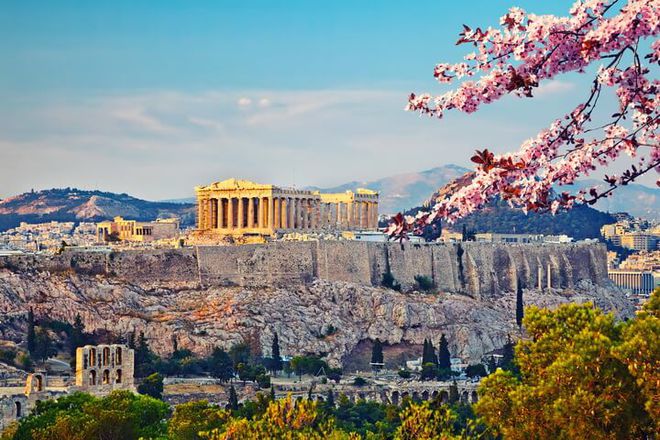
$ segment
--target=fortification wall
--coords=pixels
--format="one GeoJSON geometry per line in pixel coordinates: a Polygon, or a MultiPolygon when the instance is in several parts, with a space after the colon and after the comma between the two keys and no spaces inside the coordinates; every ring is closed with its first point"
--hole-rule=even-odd
{"type": "Polygon", "coordinates": [[[519,280],[526,287],[547,286],[549,273],[552,288],[572,287],[582,280],[588,280],[597,285],[608,285],[605,245],[590,243],[530,245],[512,245],[468,242],[453,244],[374,243],[351,241],[305,242],[283,242],[237,246],[202,246],[191,248],[164,250],[136,250],[101,253],[66,252],[58,256],[16,256],[0,257],[0,266],[14,270],[74,271],[80,273],[105,274],[136,284],[181,283],[205,285],[277,286],[308,282],[315,278],[369,285],[380,285],[384,273],[390,272],[406,291],[415,285],[415,276],[422,275],[431,278],[439,290],[468,294],[475,297],[486,297],[505,291],[514,291],[519,280]]]}

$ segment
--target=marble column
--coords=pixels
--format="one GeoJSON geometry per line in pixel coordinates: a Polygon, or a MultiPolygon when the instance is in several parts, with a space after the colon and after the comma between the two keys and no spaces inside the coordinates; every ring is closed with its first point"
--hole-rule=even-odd
{"type": "Polygon", "coordinates": [[[288,229],[294,229],[295,227],[295,199],[291,197],[287,199],[288,215],[288,229]]]}
{"type": "Polygon", "coordinates": [[[211,198],[211,214],[210,212],[211,219],[211,227],[212,229],[216,229],[218,227],[217,222],[218,203],[218,199],[213,198],[212,200],[211,198]]]}
{"type": "Polygon", "coordinates": [[[233,198],[229,197],[227,200],[227,229],[232,229],[235,227],[233,214],[234,210],[233,198]]]}
{"type": "Polygon", "coordinates": [[[268,200],[268,226],[271,230],[274,229],[274,201],[273,197],[270,197],[266,200],[268,200]]]}
{"type": "Polygon", "coordinates": [[[254,198],[250,197],[249,199],[248,197],[248,216],[247,227],[251,229],[254,228],[254,198]]]}
{"type": "Polygon", "coordinates": [[[281,228],[281,200],[278,196],[273,199],[274,209],[274,228],[278,229],[281,228]]]}
{"type": "Polygon", "coordinates": [[[281,215],[280,219],[282,229],[288,229],[288,211],[287,213],[288,206],[287,199],[285,198],[280,198],[281,211],[281,215]]]}
{"type": "Polygon", "coordinates": [[[203,200],[198,200],[197,223],[197,228],[201,230],[202,229],[206,229],[206,228],[203,222],[203,217],[204,205],[205,201],[203,200]]]}
{"type": "Polygon", "coordinates": [[[222,229],[225,227],[224,222],[224,199],[222,198],[218,198],[217,221],[217,225],[218,229],[222,229]]]}
{"type": "Polygon", "coordinates": [[[258,225],[257,225],[259,229],[263,229],[265,228],[264,215],[264,200],[262,197],[258,197],[260,198],[257,198],[258,208],[258,215],[257,219],[258,225]]]}
{"type": "Polygon", "coordinates": [[[301,216],[301,229],[307,229],[308,225],[307,206],[307,199],[301,199],[300,202],[301,208],[300,206],[301,216]]]}
{"type": "Polygon", "coordinates": [[[243,229],[245,226],[245,206],[243,203],[243,197],[240,197],[236,200],[238,200],[238,229],[243,229]]]}

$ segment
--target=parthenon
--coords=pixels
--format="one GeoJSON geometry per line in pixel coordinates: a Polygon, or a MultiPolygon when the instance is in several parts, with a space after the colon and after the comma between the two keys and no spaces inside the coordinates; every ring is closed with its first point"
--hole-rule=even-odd
{"type": "Polygon", "coordinates": [[[300,230],[363,230],[376,229],[378,222],[378,193],[367,189],[329,194],[314,191],[280,187],[269,184],[262,184],[234,178],[195,188],[198,205],[198,230],[216,233],[223,235],[259,235],[270,236],[274,234],[300,230]]]}

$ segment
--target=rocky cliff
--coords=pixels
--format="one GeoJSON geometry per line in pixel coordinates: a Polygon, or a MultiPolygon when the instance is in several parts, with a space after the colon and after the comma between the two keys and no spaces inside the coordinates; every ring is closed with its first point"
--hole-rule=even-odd
{"type": "MultiPolygon", "coordinates": [[[[484,353],[503,346],[508,335],[515,337],[518,333],[515,323],[515,292],[492,281],[487,295],[469,295],[468,291],[441,288],[438,294],[403,293],[358,282],[337,280],[337,274],[319,273],[309,279],[295,279],[271,285],[252,278],[242,284],[200,281],[199,249],[169,252],[107,256],[96,266],[81,258],[67,269],[50,263],[50,270],[45,269],[44,263],[36,260],[0,264],[0,326],[2,338],[23,340],[24,318],[30,306],[37,315],[72,322],[76,314],[80,314],[88,330],[108,330],[120,335],[143,330],[156,352],[166,354],[171,351],[172,336],[176,336],[179,345],[199,353],[207,353],[215,346],[229,347],[238,341],[256,340],[267,355],[274,331],[278,333],[283,354],[295,354],[304,352],[327,353],[330,360],[356,368],[365,367],[364,344],[376,338],[386,341],[385,355],[390,359],[418,356],[421,351],[417,346],[429,337],[437,341],[443,332],[449,337],[451,353],[477,362],[484,353]],[[133,272],[116,262],[131,258],[133,272]]],[[[574,254],[582,257],[590,255],[595,259],[581,270],[583,263],[573,262],[570,285],[541,290],[532,287],[525,290],[525,303],[552,306],[569,301],[590,301],[621,316],[629,316],[633,309],[622,294],[601,278],[599,248],[587,248],[588,252],[574,254]]],[[[264,255],[237,248],[232,267],[254,268],[264,255]]],[[[484,266],[484,273],[492,272],[502,257],[487,251],[481,258],[469,264],[484,266]]],[[[351,273],[350,260],[334,262],[344,266],[344,273],[351,273]]],[[[508,268],[512,271],[522,259],[513,258],[508,268]]],[[[519,273],[533,275],[533,270],[520,267],[519,273]]],[[[405,260],[393,259],[399,266],[405,260]]],[[[565,254],[566,261],[572,256],[570,252],[565,254]]],[[[416,267],[411,273],[424,270],[416,267]]]]}

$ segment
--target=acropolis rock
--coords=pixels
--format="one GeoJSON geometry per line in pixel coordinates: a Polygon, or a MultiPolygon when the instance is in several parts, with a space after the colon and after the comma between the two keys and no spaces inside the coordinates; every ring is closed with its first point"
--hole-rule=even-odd
{"type": "Polygon", "coordinates": [[[520,333],[515,323],[515,288],[518,278],[525,288],[525,305],[554,306],[561,303],[592,301],[604,310],[612,310],[620,317],[631,316],[634,308],[606,277],[604,246],[591,244],[535,246],[529,245],[510,246],[485,244],[441,245],[410,245],[345,242],[308,242],[244,246],[218,246],[155,251],[135,251],[104,254],[65,253],[57,257],[0,257],[0,337],[17,341],[24,339],[24,319],[30,306],[37,317],[45,316],[70,322],[80,313],[87,330],[105,329],[119,335],[143,331],[153,349],[163,355],[170,353],[174,335],[180,347],[204,355],[217,346],[228,348],[238,342],[256,339],[267,355],[274,332],[278,332],[283,354],[293,355],[305,352],[326,353],[334,365],[356,356],[361,342],[378,338],[387,343],[386,350],[413,350],[427,337],[437,341],[443,332],[449,337],[451,354],[475,362],[485,353],[502,346],[509,335],[515,338],[520,333]],[[431,277],[440,293],[411,292],[415,274],[431,277]],[[403,285],[405,293],[379,287],[383,272],[388,271],[403,285]],[[550,289],[546,278],[550,273],[550,289]]]}

